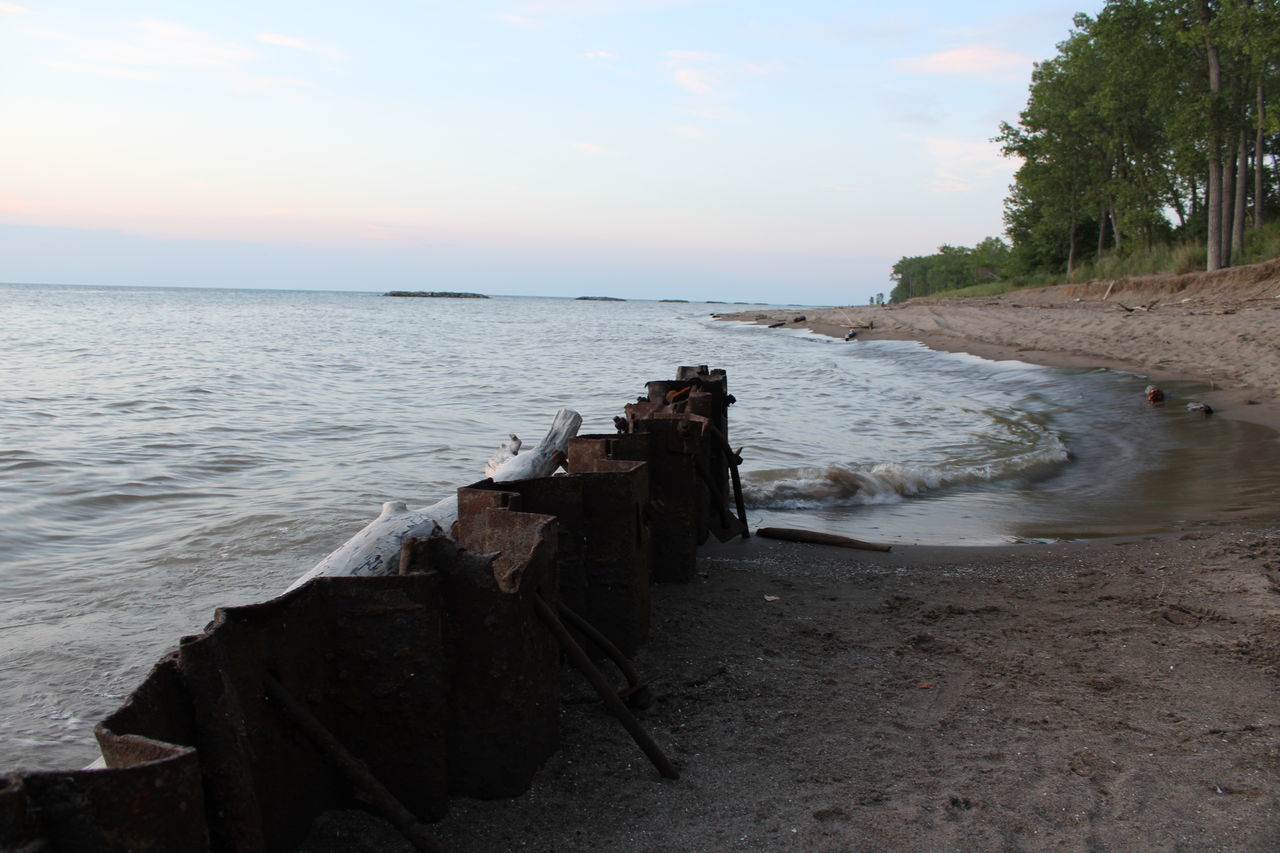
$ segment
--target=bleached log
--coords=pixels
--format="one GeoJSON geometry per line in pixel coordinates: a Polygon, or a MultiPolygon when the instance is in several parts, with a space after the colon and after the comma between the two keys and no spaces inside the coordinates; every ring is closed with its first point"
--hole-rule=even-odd
{"type": "MultiPolygon", "coordinates": [[[[401,543],[406,536],[428,537],[434,535],[450,536],[458,515],[457,493],[430,506],[411,511],[403,501],[385,502],[378,517],[318,564],[292,583],[285,592],[291,591],[317,576],[352,576],[397,574],[401,543]]],[[[569,439],[575,436],[583,420],[577,412],[565,408],[558,411],[547,434],[534,449],[508,457],[489,474],[496,483],[550,476],[566,458],[569,439]]]]}

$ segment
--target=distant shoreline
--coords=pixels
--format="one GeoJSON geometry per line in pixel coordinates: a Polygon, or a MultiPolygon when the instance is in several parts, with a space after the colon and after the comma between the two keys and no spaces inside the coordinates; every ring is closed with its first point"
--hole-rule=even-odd
{"type": "Polygon", "coordinates": [[[484,294],[465,292],[435,291],[392,291],[384,294],[384,296],[393,297],[432,298],[456,298],[489,299],[490,297],[484,294]]]}

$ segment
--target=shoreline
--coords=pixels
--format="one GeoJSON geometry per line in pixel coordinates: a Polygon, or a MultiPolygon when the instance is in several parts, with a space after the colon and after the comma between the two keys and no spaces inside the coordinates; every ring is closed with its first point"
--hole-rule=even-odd
{"type": "MultiPolygon", "coordinates": [[[[1118,283],[1098,282],[1010,292],[993,297],[919,298],[898,305],[748,310],[715,314],[716,319],[766,325],[779,324],[841,339],[852,329],[860,340],[911,340],[935,350],[965,353],[992,360],[1018,360],[1043,366],[1114,369],[1149,377],[1155,382],[1186,379],[1211,386],[1203,398],[1222,417],[1260,424],[1280,433],[1280,319],[1280,283],[1274,279],[1206,290],[1187,283],[1202,274],[1118,283]]],[[[1259,265],[1280,274],[1280,261],[1259,265]]]]}

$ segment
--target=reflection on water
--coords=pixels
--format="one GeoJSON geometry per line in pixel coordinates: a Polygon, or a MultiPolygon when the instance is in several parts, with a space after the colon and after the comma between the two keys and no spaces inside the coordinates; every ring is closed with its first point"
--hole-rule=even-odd
{"type": "Polygon", "coordinates": [[[114,706],[176,638],[205,624],[217,605],[244,603],[274,595],[373,517],[385,499],[425,505],[480,477],[484,462],[510,431],[535,441],[562,404],[582,412],[585,432],[610,432],[613,416],[653,378],[668,378],[680,363],[725,367],[738,403],[731,413],[732,443],[743,446],[752,524],[807,527],[894,542],[983,543],[1172,529],[1184,524],[1273,515],[1279,465],[1274,437],[1257,427],[1188,416],[1179,403],[1197,389],[1174,385],[1164,409],[1146,406],[1140,377],[1104,371],[1067,371],[939,353],[905,342],[854,343],[708,320],[709,306],[513,298],[485,300],[386,299],[369,294],[0,286],[6,321],[0,351],[0,764],[73,767],[93,754],[88,726],[114,706]]]}

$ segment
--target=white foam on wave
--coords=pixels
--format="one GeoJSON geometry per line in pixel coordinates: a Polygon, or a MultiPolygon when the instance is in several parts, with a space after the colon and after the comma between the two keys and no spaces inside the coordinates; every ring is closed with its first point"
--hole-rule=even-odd
{"type": "Polygon", "coordinates": [[[835,464],[820,467],[754,472],[747,476],[744,489],[747,502],[757,509],[799,509],[893,503],[908,497],[951,486],[995,481],[1024,475],[1059,465],[1069,460],[1071,453],[1059,437],[1045,429],[1034,446],[1025,452],[1000,458],[939,465],[917,465],[887,462],[868,467],[852,467],[835,464]]]}

